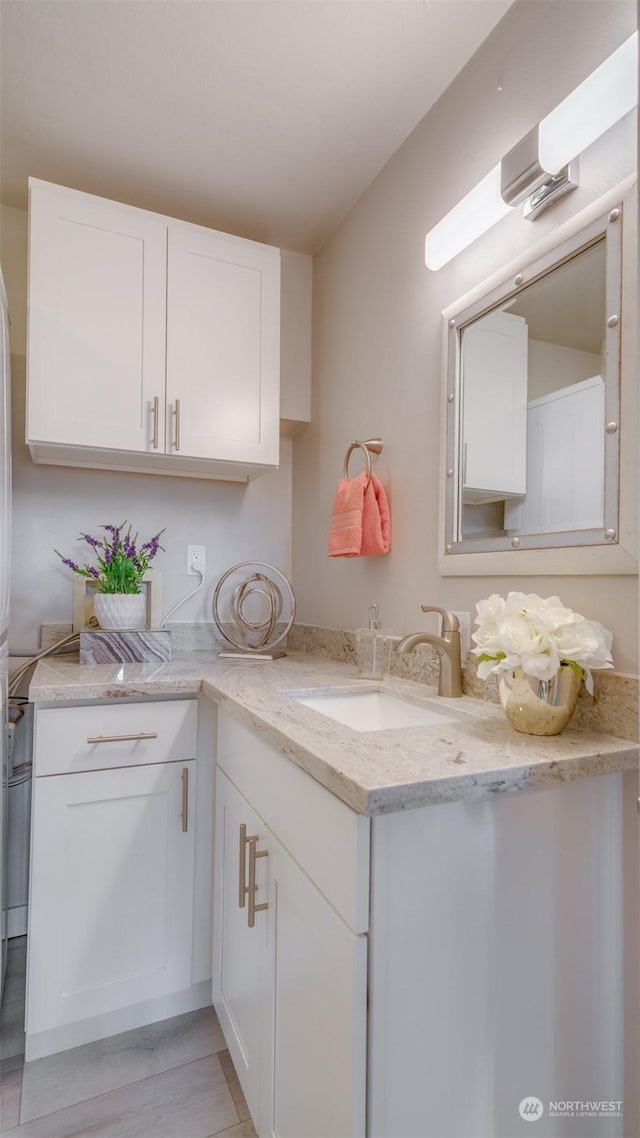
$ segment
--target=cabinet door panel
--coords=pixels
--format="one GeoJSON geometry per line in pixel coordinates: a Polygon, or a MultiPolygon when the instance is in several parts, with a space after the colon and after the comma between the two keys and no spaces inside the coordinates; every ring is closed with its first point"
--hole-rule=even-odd
{"type": "Polygon", "coordinates": [[[35,779],[30,906],[28,1033],[38,1032],[189,987],[191,980],[191,950],[193,905],[195,762],[168,764],[35,779]],[[190,784],[188,829],[182,830],[183,774],[186,768],[190,784]]]}
{"type": "Polygon", "coordinates": [[[505,526],[509,531],[530,534],[602,527],[604,515],[604,495],[605,385],[599,375],[531,401],[527,413],[527,493],[523,499],[505,503],[505,526]]]}
{"type": "MultiPolygon", "coordinates": [[[[262,970],[266,948],[266,921],[259,918],[253,928],[248,928],[248,909],[239,907],[239,840],[241,823],[246,826],[248,835],[258,834],[263,839],[265,830],[262,822],[222,772],[218,771],[216,786],[216,870],[214,931],[213,1002],[252,1117],[256,1121],[259,1113],[261,1031],[264,1003],[262,970]]],[[[266,859],[258,859],[258,882],[265,894],[266,859]]]]}
{"type": "Polygon", "coordinates": [[[508,313],[490,313],[464,330],[462,342],[462,360],[464,391],[464,502],[491,501],[503,496],[524,494],[526,490],[527,326],[524,318],[508,313]]]}
{"type": "Polygon", "coordinates": [[[278,250],[194,226],[170,225],[168,243],[167,329],[167,451],[188,456],[278,464],[279,428],[279,350],[280,262],[278,250]],[[180,401],[179,441],[176,433],[176,400],[180,401]]]}
{"type": "Polygon", "coordinates": [[[265,1058],[264,1067],[273,1093],[268,1121],[264,1119],[259,1132],[283,1138],[351,1138],[365,1133],[367,939],[352,932],[270,833],[264,843],[269,852],[269,925],[271,936],[270,955],[273,979],[273,1027],[270,1033],[272,1055],[265,1058]]]}
{"type": "Polygon", "coordinates": [[[159,396],[159,436],[162,441],[164,418],[166,291],[166,224],[155,216],[118,203],[35,181],[30,185],[30,234],[27,440],[136,451],[152,450],[153,433],[152,410],[155,396],[159,396]]]}

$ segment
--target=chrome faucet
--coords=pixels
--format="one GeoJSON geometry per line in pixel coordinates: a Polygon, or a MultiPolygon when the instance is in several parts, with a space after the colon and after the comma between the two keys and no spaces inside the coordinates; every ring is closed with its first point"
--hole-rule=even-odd
{"type": "Polygon", "coordinates": [[[404,654],[413,651],[419,643],[428,643],[434,647],[440,658],[440,665],[438,695],[449,698],[463,696],[462,685],[460,630],[458,618],[451,612],[435,606],[426,606],[421,606],[423,612],[438,612],[442,618],[441,637],[427,632],[408,635],[401,640],[397,647],[397,651],[404,654]]]}

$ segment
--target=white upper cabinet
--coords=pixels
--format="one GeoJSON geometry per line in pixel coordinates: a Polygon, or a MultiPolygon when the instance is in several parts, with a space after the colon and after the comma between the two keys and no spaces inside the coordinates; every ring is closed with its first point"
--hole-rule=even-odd
{"type": "Polygon", "coordinates": [[[277,465],[279,446],[280,304],[280,253],[277,249],[32,179],[30,183],[30,229],[27,438],[34,461],[63,465],[101,467],[241,481],[277,465]]]}
{"type": "Polygon", "coordinates": [[[463,499],[465,503],[488,502],[524,494],[526,489],[527,405],[527,324],[523,317],[500,311],[486,316],[464,329],[462,340],[462,366],[464,381],[464,404],[463,499]]]}
{"type": "Polygon", "coordinates": [[[170,412],[166,434],[166,450],[186,455],[235,461],[239,454],[255,462],[277,465],[279,441],[279,377],[280,279],[279,251],[196,226],[170,224],[168,232],[167,322],[167,404],[170,412]]]}
{"type": "Polygon", "coordinates": [[[30,234],[28,358],[29,364],[28,439],[90,447],[137,451],[150,451],[153,440],[150,411],[155,395],[160,395],[164,415],[166,292],[166,224],[153,214],[39,182],[30,183],[30,234]]]}

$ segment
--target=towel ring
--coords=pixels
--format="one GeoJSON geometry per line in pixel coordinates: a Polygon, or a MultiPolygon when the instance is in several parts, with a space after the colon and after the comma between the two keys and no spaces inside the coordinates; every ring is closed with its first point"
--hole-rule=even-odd
{"type": "Polygon", "coordinates": [[[371,462],[371,454],[380,454],[383,448],[383,441],[380,437],[363,441],[358,440],[354,440],[351,444],[346,454],[344,462],[343,475],[344,478],[349,478],[348,468],[350,458],[354,450],[358,448],[362,450],[365,458],[365,468],[367,476],[367,487],[371,480],[372,471],[371,462]]]}

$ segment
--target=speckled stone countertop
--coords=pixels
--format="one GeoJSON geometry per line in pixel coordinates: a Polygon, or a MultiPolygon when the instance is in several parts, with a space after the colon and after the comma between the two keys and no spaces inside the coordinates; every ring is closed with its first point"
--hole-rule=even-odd
{"type": "Polygon", "coordinates": [[[30,701],[41,704],[171,695],[192,696],[202,692],[285,755],[358,813],[369,815],[388,813],[435,803],[471,799],[612,772],[637,769],[639,750],[635,743],[604,734],[569,727],[560,736],[545,738],[521,735],[510,729],[500,706],[469,698],[439,700],[434,689],[392,676],[379,683],[358,678],[355,667],[297,652],[272,662],[219,660],[211,651],[176,655],[166,664],[83,665],[53,660],[39,662],[29,689],[30,701]],[[434,707],[455,717],[451,722],[378,731],[356,731],[292,699],[286,692],[301,691],[311,694],[329,689],[380,688],[423,706],[434,707]]]}

